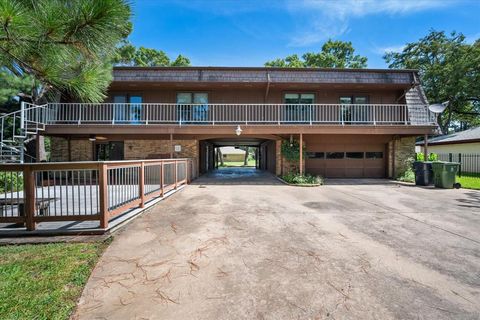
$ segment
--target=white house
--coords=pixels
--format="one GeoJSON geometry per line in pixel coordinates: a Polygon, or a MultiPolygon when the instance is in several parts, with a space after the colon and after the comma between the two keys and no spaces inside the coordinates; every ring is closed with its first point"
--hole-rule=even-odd
{"type": "MultiPolygon", "coordinates": [[[[428,139],[428,143],[427,147],[429,153],[446,154],[452,153],[453,154],[480,154],[480,127],[476,127],[471,129],[446,135],[436,137],[428,139]]],[[[416,143],[416,152],[423,152],[424,142],[423,140],[416,143]]]]}

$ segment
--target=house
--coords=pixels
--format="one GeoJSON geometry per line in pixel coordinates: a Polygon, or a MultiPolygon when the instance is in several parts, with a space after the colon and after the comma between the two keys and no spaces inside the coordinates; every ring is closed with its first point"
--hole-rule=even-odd
{"type": "MultiPolygon", "coordinates": [[[[452,133],[452,134],[434,137],[427,140],[427,148],[429,153],[445,154],[456,153],[467,154],[480,153],[480,127],[476,127],[464,131],[452,133]]],[[[424,144],[424,140],[423,140],[416,143],[416,152],[423,152],[424,144]]]]}
{"type": "Polygon", "coordinates": [[[228,162],[243,162],[245,158],[245,155],[246,151],[237,147],[230,147],[226,146],[228,147],[220,147],[221,154],[223,158],[223,161],[228,162]]]}
{"type": "Polygon", "coordinates": [[[405,159],[414,155],[415,137],[433,133],[436,125],[427,107],[427,102],[416,70],[340,69],[241,67],[116,67],[113,71],[113,79],[105,103],[81,103],[69,101],[48,104],[45,125],[37,134],[51,137],[51,161],[78,161],[159,158],[194,158],[199,174],[215,169],[215,148],[223,146],[247,146],[256,148],[258,156],[258,167],[278,175],[284,174],[291,167],[281,154],[281,144],[295,139],[301,141],[302,150],[306,147],[306,157],[301,157],[299,164],[300,171],[334,178],[376,178],[395,177],[406,169],[405,159]]]}

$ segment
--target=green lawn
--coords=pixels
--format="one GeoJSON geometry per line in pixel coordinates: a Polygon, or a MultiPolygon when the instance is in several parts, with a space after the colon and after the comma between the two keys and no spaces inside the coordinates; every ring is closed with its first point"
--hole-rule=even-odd
{"type": "Polygon", "coordinates": [[[461,177],[457,176],[456,178],[456,182],[460,183],[462,187],[463,188],[480,190],[480,175],[476,174],[472,174],[464,173],[461,177]]]}
{"type": "MultiPolygon", "coordinates": [[[[240,167],[244,166],[244,162],[242,161],[240,162],[224,162],[224,166],[222,167],[240,167]]],[[[247,167],[248,166],[254,167],[255,165],[255,159],[250,159],[249,158],[247,167]]]]}
{"type": "Polygon", "coordinates": [[[108,246],[108,242],[98,242],[94,243],[66,243],[7,246],[0,247],[0,319],[68,319],[94,266],[104,250],[108,246]]]}

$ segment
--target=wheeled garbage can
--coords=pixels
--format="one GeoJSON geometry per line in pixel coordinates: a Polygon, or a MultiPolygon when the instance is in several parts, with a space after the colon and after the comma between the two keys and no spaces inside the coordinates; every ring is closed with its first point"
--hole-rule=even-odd
{"type": "Polygon", "coordinates": [[[453,188],[458,186],[455,182],[456,175],[458,171],[459,167],[459,163],[449,162],[433,162],[432,165],[434,176],[434,181],[435,187],[440,188],[452,189],[453,188]]]}
{"type": "Polygon", "coordinates": [[[432,162],[418,161],[413,162],[413,167],[415,175],[415,184],[418,185],[427,186],[433,183],[433,179],[432,162]]]}

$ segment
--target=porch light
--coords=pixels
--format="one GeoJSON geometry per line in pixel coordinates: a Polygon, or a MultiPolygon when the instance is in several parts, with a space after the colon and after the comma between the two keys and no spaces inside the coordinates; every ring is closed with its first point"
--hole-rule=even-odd
{"type": "Polygon", "coordinates": [[[89,137],[89,141],[93,141],[92,142],[96,141],[96,139],[95,135],[90,135],[89,137]]]}
{"type": "Polygon", "coordinates": [[[243,130],[242,130],[240,126],[237,126],[237,128],[235,130],[236,135],[239,136],[240,136],[243,130]]]}

